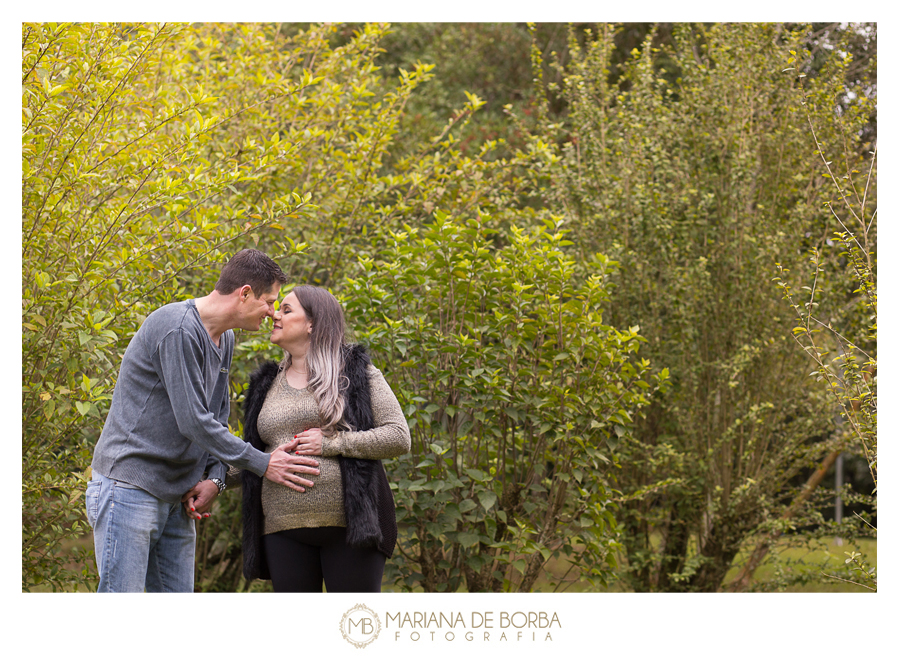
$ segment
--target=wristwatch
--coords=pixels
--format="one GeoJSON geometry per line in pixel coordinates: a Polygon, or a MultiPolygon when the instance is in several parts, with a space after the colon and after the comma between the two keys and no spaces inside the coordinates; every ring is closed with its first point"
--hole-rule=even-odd
{"type": "Polygon", "coordinates": [[[210,481],[216,485],[218,489],[218,494],[220,494],[226,489],[226,485],[221,479],[217,478],[210,478],[210,481]]]}

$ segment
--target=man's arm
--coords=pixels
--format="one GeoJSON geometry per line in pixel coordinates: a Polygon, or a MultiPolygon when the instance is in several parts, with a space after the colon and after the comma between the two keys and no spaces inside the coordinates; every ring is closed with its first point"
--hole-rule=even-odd
{"type": "MultiPolygon", "coordinates": [[[[207,477],[211,480],[215,478],[225,481],[228,465],[222,462],[212,455],[209,455],[205,470],[207,477]]],[[[221,398],[220,407],[216,415],[216,420],[227,430],[229,425],[228,421],[230,413],[230,396],[227,384],[221,398]]],[[[230,371],[230,362],[228,365],[230,371]]]]}
{"type": "MultiPolygon", "coordinates": [[[[208,455],[205,471],[207,478],[199,482],[182,496],[181,501],[185,509],[186,514],[191,518],[199,520],[210,517],[212,505],[220,492],[218,486],[212,480],[217,479],[224,482],[228,467],[212,455],[208,455]]],[[[215,419],[227,429],[230,409],[230,398],[226,387],[219,410],[215,419]]]]}
{"type": "Polygon", "coordinates": [[[291,454],[298,442],[294,441],[279,447],[270,455],[260,451],[230,433],[215,417],[206,404],[201,388],[197,384],[201,379],[202,350],[192,337],[180,330],[169,333],[160,343],[154,357],[160,378],[165,386],[180,433],[202,448],[221,462],[249,470],[272,481],[302,492],[305,486],[313,486],[312,482],[301,477],[301,473],[318,474],[317,461],[291,454]]]}

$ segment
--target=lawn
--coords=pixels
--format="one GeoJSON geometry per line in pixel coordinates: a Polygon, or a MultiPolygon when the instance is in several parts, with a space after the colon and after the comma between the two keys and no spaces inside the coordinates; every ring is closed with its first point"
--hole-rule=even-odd
{"type": "MultiPolygon", "coordinates": [[[[822,572],[822,564],[827,565],[829,571],[839,568],[847,557],[846,552],[855,551],[861,553],[871,568],[877,566],[877,542],[873,539],[860,540],[857,548],[845,541],[841,546],[833,540],[820,541],[814,549],[792,547],[788,539],[782,538],[766,560],[754,573],[754,581],[761,584],[767,582],[772,591],[813,593],[820,592],[851,592],[866,593],[871,591],[857,585],[826,578],[811,580],[822,572]],[[778,584],[789,580],[799,582],[782,587],[778,584]]],[[[735,557],[734,565],[726,576],[726,584],[735,578],[741,565],[754,545],[749,545],[735,557]]],[[[558,590],[568,592],[584,592],[597,591],[585,583],[572,580],[558,590]]],[[[551,561],[548,569],[557,577],[563,576],[570,565],[564,560],[551,561]]],[[[536,583],[535,591],[551,593],[555,589],[543,575],[536,583]]],[[[622,584],[614,583],[604,592],[620,592],[627,591],[622,584]]]]}

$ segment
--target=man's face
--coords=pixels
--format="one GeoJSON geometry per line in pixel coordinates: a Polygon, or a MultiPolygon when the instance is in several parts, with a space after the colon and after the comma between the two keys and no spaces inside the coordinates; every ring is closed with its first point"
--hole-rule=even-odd
{"type": "Polygon", "coordinates": [[[240,298],[240,323],[239,328],[249,331],[258,331],[262,323],[267,317],[274,317],[274,304],[280,293],[280,284],[276,283],[270,290],[257,298],[248,285],[241,289],[240,298]]]}

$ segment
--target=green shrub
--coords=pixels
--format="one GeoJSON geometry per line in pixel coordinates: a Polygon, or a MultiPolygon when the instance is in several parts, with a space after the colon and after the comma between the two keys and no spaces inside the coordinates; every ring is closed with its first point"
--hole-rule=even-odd
{"type": "Polygon", "coordinates": [[[617,532],[612,486],[617,441],[628,432],[635,412],[647,403],[649,363],[634,358],[642,339],[636,327],[621,331],[604,324],[607,278],[615,264],[601,255],[594,257],[589,278],[575,279],[575,261],[564,253],[565,235],[551,219],[535,230],[512,228],[508,245],[496,246],[496,233],[484,227],[489,218],[451,220],[438,211],[434,223],[420,228],[404,227],[378,255],[360,258],[363,271],[340,291],[350,326],[357,327],[358,339],[371,344],[375,362],[383,369],[407,415],[413,437],[411,453],[388,464],[396,494],[401,535],[397,554],[388,567],[388,576],[400,589],[422,588],[427,591],[529,591],[549,558],[567,557],[573,576],[602,586],[614,565],[617,532]]]}

